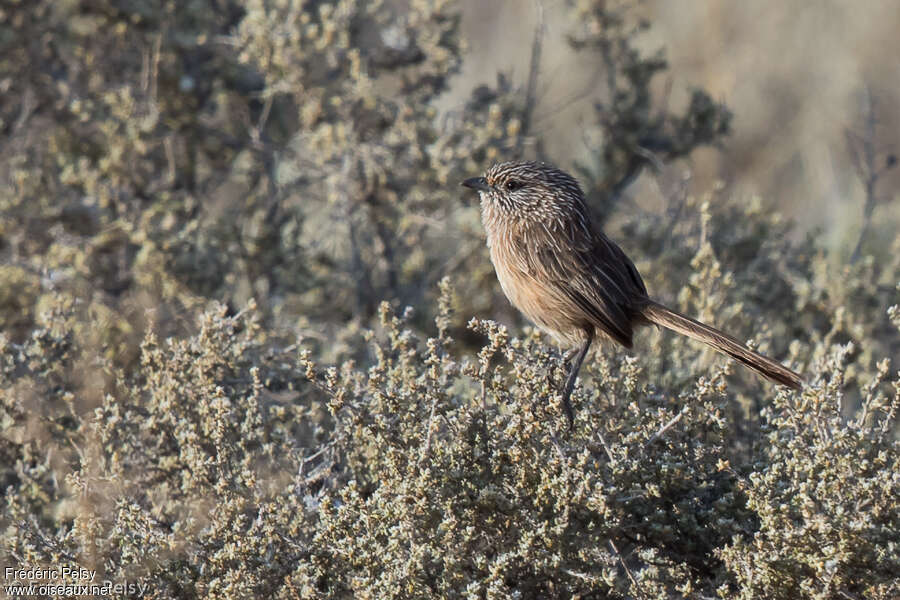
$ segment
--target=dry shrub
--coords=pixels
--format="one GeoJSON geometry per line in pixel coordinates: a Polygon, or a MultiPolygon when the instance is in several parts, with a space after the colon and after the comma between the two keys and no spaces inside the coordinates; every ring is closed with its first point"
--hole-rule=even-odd
{"type": "Polygon", "coordinates": [[[559,404],[561,354],[536,333],[470,317],[502,314],[502,301],[481,240],[476,208],[461,202],[454,182],[523,146],[528,101],[507,76],[476,90],[462,108],[440,116],[434,106],[462,59],[457,14],[450,2],[334,2],[22,2],[0,11],[0,133],[4,138],[0,175],[0,482],[6,503],[1,517],[4,565],[83,565],[106,579],[140,582],[157,598],[437,597],[890,598],[898,596],[897,410],[900,381],[887,359],[900,355],[900,243],[846,266],[764,205],[722,188],[694,198],[675,185],[662,213],[617,212],[621,189],[641,171],[723,139],[731,115],[699,90],[682,115],[661,111],[648,86],[666,63],[631,44],[646,24],[629,20],[624,3],[578,3],[573,41],[613,75],[594,124],[608,144],[581,173],[592,203],[645,275],[652,294],[723,328],[805,373],[810,386],[798,395],[779,390],[686,339],[646,329],[634,354],[606,346],[585,367],[574,395],[576,426],[569,434],[559,404]]]}

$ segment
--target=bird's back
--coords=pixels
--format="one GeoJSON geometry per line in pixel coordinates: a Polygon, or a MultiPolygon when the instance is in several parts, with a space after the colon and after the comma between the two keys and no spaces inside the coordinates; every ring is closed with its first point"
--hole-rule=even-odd
{"type": "Polygon", "coordinates": [[[595,231],[584,214],[574,214],[569,217],[525,224],[496,219],[487,230],[492,262],[504,291],[512,303],[537,325],[567,345],[574,346],[585,338],[585,329],[593,328],[627,347],[631,347],[633,326],[647,297],[646,288],[637,270],[621,249],[604,235],[595,231]]]}

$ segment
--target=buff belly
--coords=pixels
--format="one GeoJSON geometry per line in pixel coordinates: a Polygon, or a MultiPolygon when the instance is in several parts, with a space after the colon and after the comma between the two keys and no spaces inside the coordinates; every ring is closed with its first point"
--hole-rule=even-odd
{"type": "Polygon", "coordinates": [[[514,262],[508,259],[492,245],[491,250],[491,257],[498,279],[505,294],[509,301],[540,329],[554,337],[564,347],[574,347],[580,345],[585,339],[584,328],[593,325],[581,322],[572,315],[571,302],[564,298],[559,289],[541,282],[515,266],[514,262]]]}

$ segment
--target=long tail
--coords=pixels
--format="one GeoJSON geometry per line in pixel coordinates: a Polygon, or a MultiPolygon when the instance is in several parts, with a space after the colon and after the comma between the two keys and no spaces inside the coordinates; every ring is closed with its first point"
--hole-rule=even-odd
{"type": "Polygon", "coordinates": [[[797,390],[801,389],[803,381],[799,374],[766,357],[747,348],[736,339],[721,331],[679,313],[651,300],[642,308],[642,315],[651,322],[707,344],[739,361],[768,379],[797,390]]]}

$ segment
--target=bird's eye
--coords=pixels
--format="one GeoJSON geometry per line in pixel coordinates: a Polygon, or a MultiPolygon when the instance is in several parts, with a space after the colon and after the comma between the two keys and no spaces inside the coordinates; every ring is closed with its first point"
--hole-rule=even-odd
{"type": "Polygon", "coordinates": [[[505,187],[506,190],[512,192],[517,190],[523,187],[523,183],[517,180],[511,179],[506,182],[505,187]]]}

